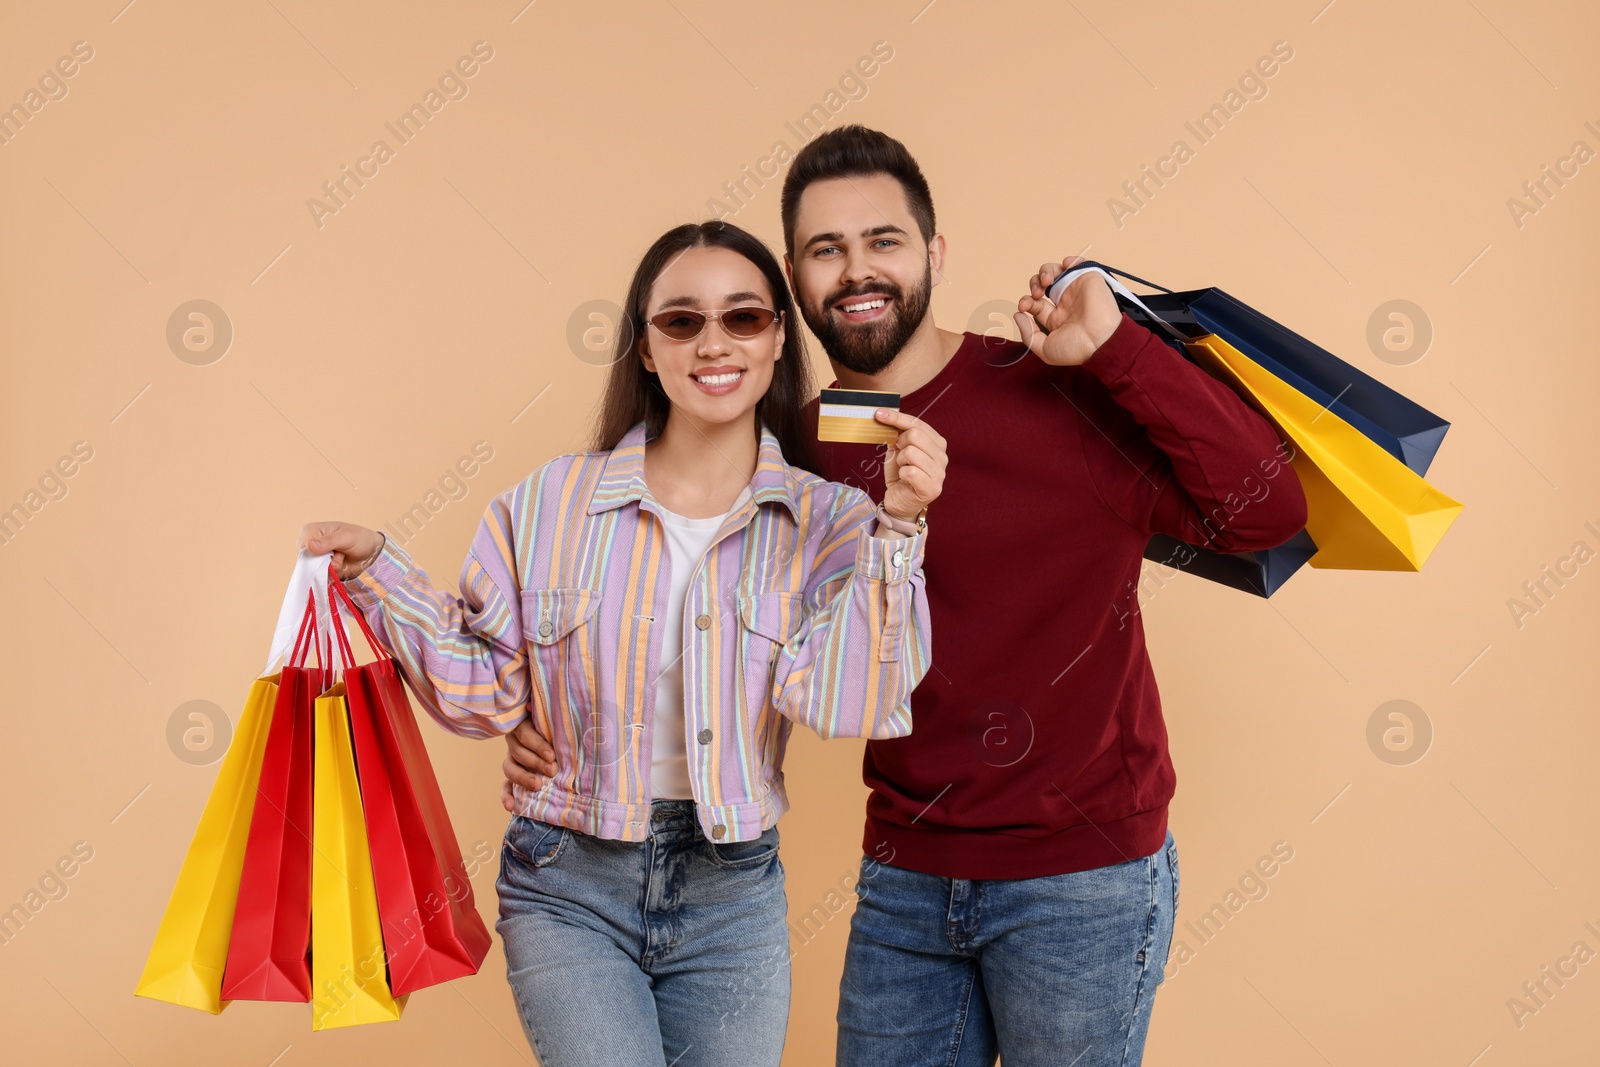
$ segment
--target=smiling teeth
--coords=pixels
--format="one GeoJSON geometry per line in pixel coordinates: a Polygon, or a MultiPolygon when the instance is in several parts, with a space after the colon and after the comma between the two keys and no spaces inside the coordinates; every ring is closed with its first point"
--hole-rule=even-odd
{"type": "Polygon", "coordinates": [[[703,384],[716,385],[729,384],[736,381],[742,376],[743,372],[740,371],[712,376],[695,375],[696,380],[703,384]]]}
{"type": "Polygon", "coordinates": [[[865,302],[851,305],[845,305],[843,310],[847,312],[856,312],[874,309],[884,306],[887,301],[881,298],[865,302]]]}

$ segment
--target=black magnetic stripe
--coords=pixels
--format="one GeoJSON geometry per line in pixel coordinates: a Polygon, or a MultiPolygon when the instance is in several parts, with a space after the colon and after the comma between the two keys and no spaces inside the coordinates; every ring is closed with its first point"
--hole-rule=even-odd
{"type": "Polygon", "coordinates": [[[899,394],[892,392],[863,391],[825,388],[821,392],[820,403],[877,407],[898,407],[901,399],[899,394]]]}

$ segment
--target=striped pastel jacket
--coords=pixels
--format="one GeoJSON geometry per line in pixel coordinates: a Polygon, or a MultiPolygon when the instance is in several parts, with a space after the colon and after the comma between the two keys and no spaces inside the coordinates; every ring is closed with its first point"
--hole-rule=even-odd
{"type": "MultiPolygon", "coordinates": [[[[504,734],[529,714],[556,750],[558,773],[537,792],[515,787],[515,807],[526,816],[605,838],[638,841],[648,838],[652,721],[671,562],[659,513],[644,480],[645,423],[640,422],[612,450],[560,455],[490,502],[460,573],[460,597],[436,588],[391,539],[369,569],[345,583],[429,714],[447,729],[472,738],[504,734]]],[[[874,538],[874,505],[865,493],[787,464],[772,432],[763,426],[750,498],[725,521],[690,585],[683,618],[683,678],[689,772],[704,833],[719,843],[754,839],[788,809],[781,765],[791,726],[799,722],[825,737],[892,738],[911,732],[910,695],[929,667],[931,641],[922,569],[925,533],[904,539],[874,538]]]]}

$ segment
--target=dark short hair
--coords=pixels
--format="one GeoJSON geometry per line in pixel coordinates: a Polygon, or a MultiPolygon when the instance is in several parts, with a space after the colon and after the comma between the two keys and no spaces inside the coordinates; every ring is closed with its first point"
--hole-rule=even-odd
{"type": "Polygon", "coordinates": [[[600,404],[592,448],[602,451],[613,450],[632,426],[644,420],[651,438],[662,433],[671,406],[656,374],[646,369],[640,355],[640,344],[646,336],[648,295],[658,276],[677,256],[694,247],[726,248],[743,256],[761,271],[772,293],[773,309],[782,313],[785,338],[768,390],[756,405],[754,431],[762,422],[774,433],[788,464],[816,472],[815,453],[803,423],[802,409],[814,392],[801,327],[781,266],[765,243],[732,223],[713,221],[680,225],[660,236],[645,253],[634,274],[625,300],[624,319],[619,325],[614,356],[600,404]]]}
{"type": "Polygon", "coordinates": [[[928,184],[914,158],[901,142],[883,133],[852,123],[826,132],[804,146],[795,156],[784,181],[781,198],[781,212],[786,250],[792,256],[794,252],[794,232],[801,196],[810,183],[826,180],[887,174],[899,182],[924,240],[929,242],[936,231],[934,208],[928,184]]]}

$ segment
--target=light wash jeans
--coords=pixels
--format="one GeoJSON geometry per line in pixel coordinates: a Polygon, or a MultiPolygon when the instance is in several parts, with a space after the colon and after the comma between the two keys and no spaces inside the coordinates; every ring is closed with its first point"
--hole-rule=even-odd
{"type": "Polygon", "coordinates": [[[1081,872],[1011,881],[949,879],[864,860],[846,954],[838,1012],[837,1067],[991,1067],[999,1055],[1005,1067],[1132,1067],[1141,1063],[1153,999],[1165,972],[1178,898],[1179,876],[1176,847],[1169,831],[1163,847],[1151,856],[1081,872]]]}
{"type": "Polygon", "coordinates": [[[780,1060],[789,1012],[790,978],[787,906],[776,826],[750,842],[715,845],[700,832],[692,800],[659,800],[651,805],[649,840],[641,843],[607,840],[515,815],[506,833],[497,888],[501,907],[497,927],[504,944],[508,975],[525,1032],[543,1067],[776,1067],[780,1060]]]}

